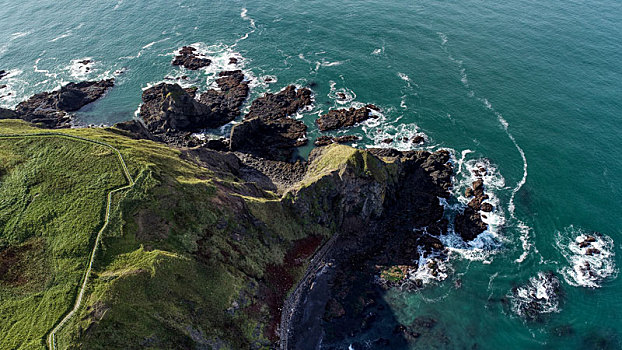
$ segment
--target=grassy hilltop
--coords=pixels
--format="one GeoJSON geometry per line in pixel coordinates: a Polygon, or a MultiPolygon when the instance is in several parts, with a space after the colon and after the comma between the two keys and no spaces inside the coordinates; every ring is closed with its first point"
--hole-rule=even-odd
{"type": "MultiPolygon", "coordinates": [[[[132,139],[110,129],[66,129],[65,133],[108,143],[120,151],[136,183],[134,187],[113,197],[111,223],[105,232],[81,310],[58,334],[58,348],[102,349],[107,348],[187,348],[198,345],[240,348],[269,346],[277,322],[279,302],[304,269],[300,261],[309,256],[330,232],[317,228],[307,228],[285,209],[276,195],[240,181],[230,174],[205,168],[182,158],[181,152],[150,141],[132,139]]],[[[0,348],[35,349],[45,347],[45,336],[72,306],[97,232],[103,223],[107,192],[126,184],[119,163],[111,148],[62,137],[0,138],[0,309],[0,348]]],[[[0,134],[23,134],[42,132],[20,121],[0,120],[0,134]]]]}

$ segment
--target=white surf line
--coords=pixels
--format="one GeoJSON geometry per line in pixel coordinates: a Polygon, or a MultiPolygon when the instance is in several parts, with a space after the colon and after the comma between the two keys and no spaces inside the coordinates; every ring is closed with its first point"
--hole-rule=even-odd
{"type": "Polygon", "coordinates": [[[76,314],[80,307],[83,299],[86,287],[90,277],[96,253],[103,233],[107,227],[109,222],[112,197],[113,194],[133,187],[135,183],[130,174],[122,155],[119,150],[107,143],[76,136],[60,133],[37,133],[33,134],[0,134],[0,138],[19,138],[42,137],[63,137],[89,143],[97,144],[111,149],[115,152],[122,167],[123,172],[128,184],[124,186],[111,191],[107,194],[107,200],[106,211],[103,225],[97,234],[94,246],[91,252],[88,266],[83,278],[83,282],[73,308],[65,316],[52,330],[47,337],[48,348],[51,350],[57,350],[57,340],[56,335],[65,324],[76,314]]]}
{"type": "Polygon", "coordinates": [[[495,110],[490,102],[485,98],[476,97],[475,91],[469,85],[467,73],[462,60],[457,60],[452,56],[447,47],[448,37],[443,32],[437,32],[441,40],[441,46],[443,50],[448,56],[449,60],[455,63],[460,70],[462,85],[469,90],[469,96],[475,98],[484,104],[487,109],[494,113],[505,132],[521,156],[523,163],[523,175],[512,191],[508,206],[508,210],[511,218],[517,221],[519,229],[521,233],[520,239],[522,243],[523,252],[520,257],[514,261],[520,263],[525,260],[532,245],[529,241],[530,228],[522,221],[515,216],[515,206],[514,201],[516,194],[526,182],[528,174],[528,164],[526,156],[523,149],[519,145],[512,133],[509,130],[509,124],[505,119],[502,114],[495,110]]]}

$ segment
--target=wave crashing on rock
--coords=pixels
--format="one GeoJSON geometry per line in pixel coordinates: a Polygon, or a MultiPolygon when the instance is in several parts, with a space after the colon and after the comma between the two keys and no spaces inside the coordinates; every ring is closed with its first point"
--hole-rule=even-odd
{"type": "Polygon", "coordinates": [[[614,260],[615,256],[613,239],[610,237],[597,232],[587,233],[582,230],[570,226],[562,232],[557,231],[556,242],[556,246],[569,264],[559,270],[567,283],[573,286],[578,286],[592,288],[599,288],[604,280],[614,277],[617,273],[614,260]]]}

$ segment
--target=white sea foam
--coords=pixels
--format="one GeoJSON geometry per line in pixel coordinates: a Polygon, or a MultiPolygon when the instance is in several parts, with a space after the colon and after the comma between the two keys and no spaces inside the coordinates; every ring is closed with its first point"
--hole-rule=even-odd
{"type": "Polygon", "coordinates": [[[35,60],[35,62],[33,66],[33,70],[38,73],[42,73],[46,76],[50,78],[56,78],[58,75],[58,73],[53,73],[48,70],[39,68],[39,64],[42,59],[41,57],[35,60]]]}
{"type": "MultiPolygon", "coordinates": [[[[165,37],[165,38],[155,41],[153,41],[145,45],[140,49],[136,55],[127,56],[123,56],[118,59],[120,60],[126,59],[128,60],[135,59],[141,57],[144,52],[152,47],[156,44],[166,41],[170,39],[170,37],[165,37]]],[[[164,56],[166,55],[161,55],[164,56]]]]}
{"type": "Polygon", "coordinates": [[[28,31],[26,32],[16,32],[11,34],[10,39],[10,40],[14,40],[19,38],[24,37],[31,34],[32,32],[33,31],[28,31]]]}
{"type": "Polygon", "coordinates": [[[59,36],[52,39],[48,42],[55,42],[61,39],[68,37],[72,35],[72,31],[71,30],[69,31],[64,33],[59,36]]]}
{"type": "Polygon", "coordinates": [[[587,233],[581,229],[570,226],[561,231],[556,232],[555,244],[558,249],[565,258],[568,264],[559,270],[567,283],[573,286],[578,286],[592,288],[599,288],[604,280],[615,278],[617,275],[617,270],[615,266],[615,260],[614,242],[611,237],[598,233],[587,233]],[[589,242],[589,240],[594,240],[594,242],[589,242]]]}
{"type": "Polygon", "coordinates": [[[24,93],[25,87],[30,84],[24,80],[19,76],[24,72],[19,69],[13,69],[6,72],[7,74],[2,80],[1,85],[6,85],[6,87],[0,89],[0,107],[9,108],[13,108],[16,104],[20,102],[24,93]]]}
{"type": "Polygon", "coordinates": [[[373,50],[371,54],[374,55],[378,56],[386,54],[385,53],[385,44],[384,39],[382,44],[383,45],[379,48],[373,50]]]}
{"type": "Polygon", "coordinates": [[[510,297],[512,301],[512,310],[518,315],[530,319],[536,319],[540,314],[555,313],[560,312],[558,291],[560,287],[559,279],[550,273],[538,272],[537,276],[531,277],[527,283],[514,289],[510,297]]]}
{"type": "Polygon", "coordinates": [[[408,96],[404,95],[401,97],[400,106],[401,108],[405,110],[409,108],[408,107],[406,103],[406,97],[408,96]]]}
{"type": "Polygon", "coordinates": [[[441,32],[437,32],[437,34],[441,39],[441,46],[443,46],[447,43],[448,39],[446,35],[447,34],[445,34],[441,32]]]}
{"type": "Polygon", "coordinates": [[[84,80],[88,76],[94,73],[94,69],[95,63],[91,57],[84,57],[86,58],[75,59],[71,61],[69,68],[70,75],[75,78],[80,80],[84,80]]]}
{"type": "Polygon", "coordinates": [[[418,247],[419,253],[419,259],[417,264],[417,268],[409,272],[407,277],[409,281],[420,287],[427,285],[434,282],[439,282],[445,280],[452,271],[451,268],[446,259],[442,257],[437,253],[426,254],[421,247],[418,247]]]}
{"type": "Polygon", "coordinates": [[[407,75],[403,73],[399,72],[397,73],[399,77],[403,80],[407,82],[410,82],[410,77],[407,75]]]}
{"type": "Polygon", "coordinates": [[[345,105],[351,103],[356,99],[356,95],[353,90],[345,87],[337,88],[337,83],[333,81],[329,81],[330,86],[330,90],[327,96],[338,104],[341,105],[345,105]]]}
{"type": "Polygon", "coordinates": [[[413,138],[416,136],[422,136],[427,144],[429,142],[429,138],[425,133],[421,132],[418,126],[414,123],[406,123],[384,124],[384,119],[386,119],[384,115],[380,115],[377,119],[368,119],[367,124],[362,128],[366,135],[374,144],[368,147],[379,148],[393,148],[402,151],[411,150],[422,146],[413,142],[413,138]],[[388,139],[392,139],[391,143],[382,142],[388,139]]]}
{"type": "Polygon", "coordinates": [[[255,32],[257,28],[256,25],[255,20],[249,16],[248,17],[248,12],[247,8],[242,8],[240,15],[241,18],[249,22],[250,30],[251,31],[246,32],[242,37],[238,38],[232,46],[233,47],[237,46],[237,44],[241,41],[246,40],[250,35],[251,34],[255,32]]]}
{"type": "Polygon", "coordinates": [[[123,3],[124,0],[118,0],[116,5],[113,8],[113,10],[117,10],[123,3]]]}

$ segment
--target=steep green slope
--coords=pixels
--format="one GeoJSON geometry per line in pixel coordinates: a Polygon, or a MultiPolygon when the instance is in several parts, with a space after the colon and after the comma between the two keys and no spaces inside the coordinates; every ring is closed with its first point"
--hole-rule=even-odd
{"type": "MultiPolygon", "coordinates": [[[[268,348],[275,341],[282,300],[304,270],[304,262],[331,232],[319,226],[307,225],[272,193],[264,191],[220,169],[207,169],[181,157],[181,152],[153,142],[126,137],[116,129],[68,129],[66,133],[108,143],[120,150],[136,183],[134,187],[114,196],[110,223],[105,232],[80,312],[61,329],[57,337],[59,349],[147,348],[160,349],[204,347],[241,348],[268,348]]],[[[32,169],[54,169],[50,176],[33,181],[41,187],[36,198],[47,198],[42,207],[55,213],[48,220],[71,217],[53,232],[37,217],[29,222],[8,214],[2,233],[2,254],[27,246],[30,255],[20,255],[27,264],[32,283],[19,287],[2,281],[2,347],[43,348],[45,335],[71,307],[98,227],[102,223],[106,192],[125,183],[112,153],[101,147],[61,138],[41,139],[12,139],[2,141],[2,186],[14,192],[6,193],[11,205],[1,213],[20,212],[28,201],[21,193],[28,191],[26,172],[32,169]],[[42,298],[60,277],[50,273],[51,260],[65,263],[58,270],[66,289],[42,298]],[[14,306],[19,300],[31,300],[32,307],[14,306]],[[55,186],[65,190],[65,197],[58,199],[55,186]],[[72,243],[71,255],[59,249],[72,243]],[[10,225],[29,227],[23,234],[10,225]],[[96,163],[93,153],[104,159],[96,163]],[[41,152],[39,159],[30,155],[41,152]],[[22,319],[19,325],[12,319],[22,319]],[[60,201],[68,206],[56,205],[60,201]]],[[[24,123],[9,120],[0,122],[0,134],[41,132],[24,123]]],[[[214,159],[226,162],[223,155],[213,154],[214,159]]]]}

